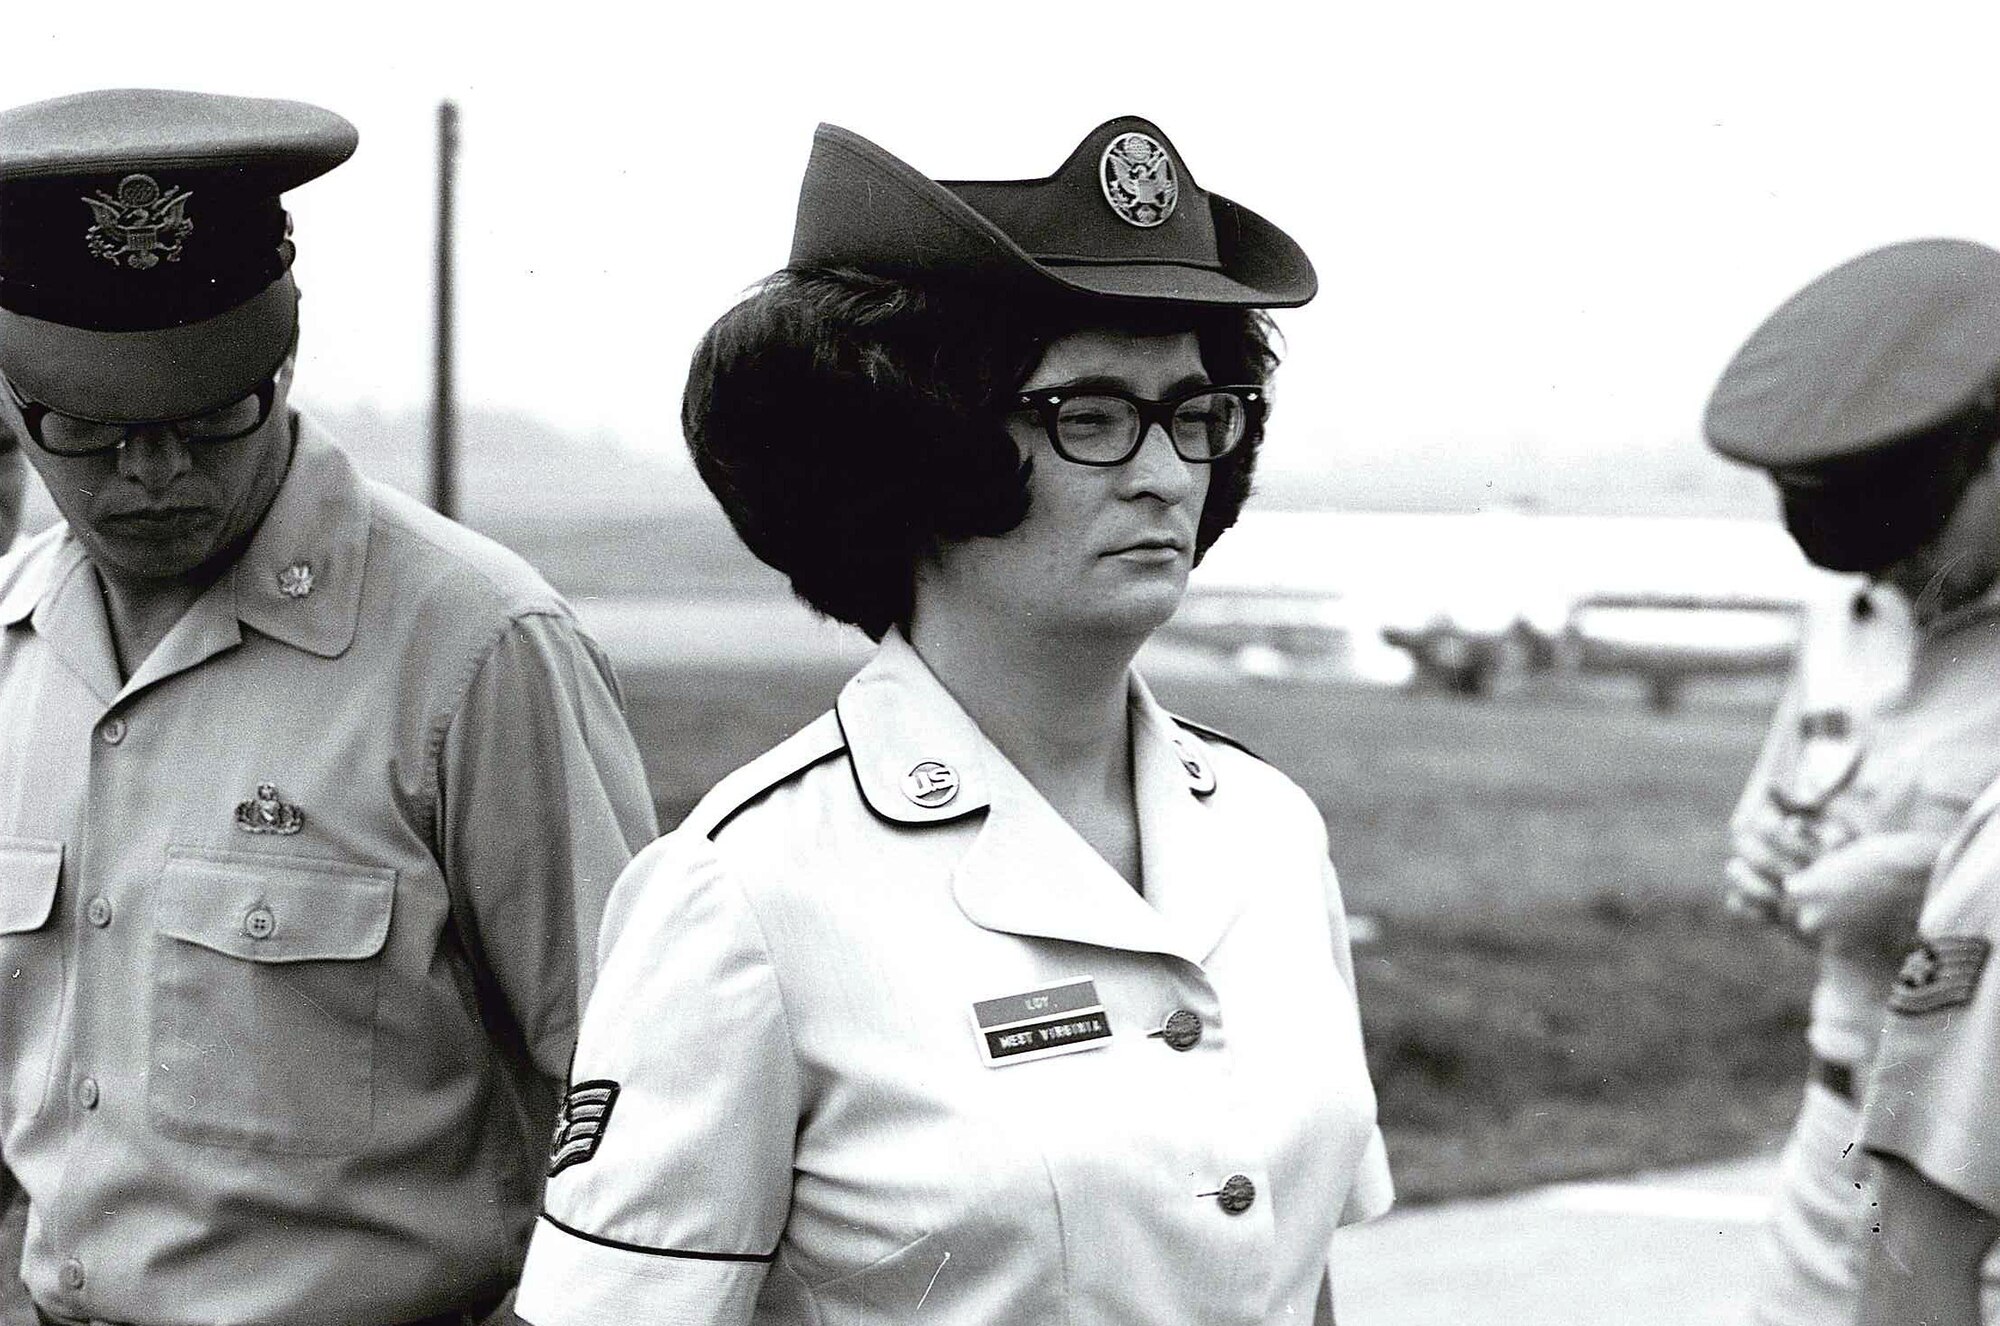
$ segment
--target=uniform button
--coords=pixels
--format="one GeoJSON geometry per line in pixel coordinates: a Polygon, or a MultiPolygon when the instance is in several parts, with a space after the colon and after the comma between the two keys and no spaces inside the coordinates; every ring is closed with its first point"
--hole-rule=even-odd
{"type": "Polygon", "coordinates": [[[81,1290],[85,1283],[85,1274],[83,1265],[75,1257],[64,1261],[60,1271],[60,1281],[63,1287],[71,1291],[81,1290]]]}
{"type": "Polygon", "coordinates": [[[250,909],[243,918],[243,932],[252,939],[259,940],[267,938],[276,930],[276,917],[268,906],[259,905],[250,909]]]}
{"type": "Polygon", "coordinates": [[[94,1109],[100,1101],[99,1085],[94,1078],[87,1076],[79,1080],[76,1087],[76,1098],[79,1105],[86,1110],[94,1109]]]}
{"type": "Polygon", "coordinates": [[[1232,1215],[1241,1214],[1253,1205],[1256,1195],[1254,1183],[1245,1175],[1235,1173],[1225,1180],[1217,1195],[1218,1205],[1227,1213],[1232,1215]]]}
{"type": "Polygon", "coordinates": [[[86,916],[90,924],[99,928],[104,928],[110,925],[113,913],[112,904],[104,897],[100,895],[91,898],[86,907],[86,916]]]}
{"type": "Polygon", "coordinates": [[[101,739],[108,745],[117,746],[124,740],[128,730],[127,722],[122,717],[115,717],[106,721],[100,728],[101,739]]]}
{"type": "Polygon", "coordinates": [[[1202,1039],[1204,1028],[1202,1021],[1198,1015],[1182,1008],[1171,1013],[1160,1030],[1154,1034],[1162,1038],[1169,1047],[1176,1051],[1184,1052],[1192,1048],[1202,1039]]]}

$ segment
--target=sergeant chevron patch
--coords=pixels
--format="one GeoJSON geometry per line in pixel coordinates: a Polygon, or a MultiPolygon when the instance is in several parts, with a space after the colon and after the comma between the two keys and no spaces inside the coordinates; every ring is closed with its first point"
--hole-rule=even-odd
{"type": "Polygon", "coordinates": [[[576,1084],[569,1089],[560,1105],[553,1135],[548,1176],[552,1178],[566,1168],[589,1161],[598,1149],[620,1089],[616,1081],[594,1080],[576,1084]]]}
{"type": "Polygon", "coordinates": [[[1900,1014],[1923,1014],[1964,1004],[1971,1000],[1990,952],[1990,942],[1982,937],[1950,936],[1924,940],[1906,958],[1892,988],[1889,1009],[1900,1014]]]}

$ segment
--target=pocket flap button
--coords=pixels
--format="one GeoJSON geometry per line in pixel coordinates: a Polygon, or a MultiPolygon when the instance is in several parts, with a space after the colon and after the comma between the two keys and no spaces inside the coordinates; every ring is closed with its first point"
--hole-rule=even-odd
{"type": "Polygon", "coordinates": [[[261,940],[269,937],[276,931],[276,916],[269,907],[261,904],[250,909],[245,915],[243,921],[243,930],[246,935],[255,940],[261,940]]]}

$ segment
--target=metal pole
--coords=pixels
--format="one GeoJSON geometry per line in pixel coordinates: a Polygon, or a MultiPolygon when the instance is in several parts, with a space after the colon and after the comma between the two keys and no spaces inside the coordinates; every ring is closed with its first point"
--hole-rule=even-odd
{"type": "Polygon", "coordinates": [[[447,517],[458,517],[457,428],[454,376],[454,203],[459,111],[453,101],[441,101],[438,110],[438,172],[435,295],[435,355],[432,412],[432,507],[447,517]]]}

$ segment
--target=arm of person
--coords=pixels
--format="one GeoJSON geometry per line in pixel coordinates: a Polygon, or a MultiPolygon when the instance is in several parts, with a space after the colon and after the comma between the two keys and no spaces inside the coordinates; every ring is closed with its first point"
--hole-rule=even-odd
{"type": "Polygon", "coordinates": [[[1868,1247],[1862,1270],[1857,1326],[1981,1326],[1981,1273],[1984,1260],[2000,1233],[2000,1222],[1993,1213],[1953,1193],[1898,1157],[1878,1154],[1879,1233],[1868,1247]]]}
{"type": "Polygon", "coordinates": [[[0,1165],[0,1326],[36,1326],[39,1320],[21,1274],[24,1257],[25,1228],[28,1210],[27,1196],[8,1169],[0,1165]]]}
{"type": "Polygon", "coordinates": [[[1897,832],[1867,834],[1821,856],[1785,880],[1783,905],[1795,929],[1807,939],[1835,935],[1860,943],[1885,944],[1904,942],[1913,932],[1927,882],[1948,835],[1941,830],[1921,829],[1897,832]]]}
{"type": "Polygon", "coordinates": [[[651,800],[611,670],[597,647],[564,615],[536,613],[515,619],[489,648],[458,704],[436,755],[440,850],[454,916],[485,997],[498,999],[533,1068],[557,1091],[562,1087],[581,1009],[594,975],[594,952],[606,897],[626,862],[656,834],[651,800]]]}
{"type": "Polygon", "coordinates": [[[1921,941],[1913,947],[1888,994],[1882,1032],[1863,1106],[1859,1140],[1879,1160],[1881,1196],[1864,1269],[1859,1320],[1870,1326],[1922,1322],[1943,1326],[1979,1322],[1980,1263],[2000,1230],[2000,1151],[1991,1144],[2000,1127],[2000,975],[1990,958],[2000,936],[2000,822],[1984,812],[1965,815],[1961,832],[1943,849],[1920,922],[1921,941]]]}
{"type": "MultiPolygon", "coordinates": [[[[1344,1225],[1373,1219],[1387,1212],[1394,1203],[1394,1186],[1383,1137],[1378,1123],[1372,1130],[1348,1191],[1338,1223],[1344,1225]]],[[[1342,980],[1352,995],[1356,989],[1350,934],[1338,877],[1329,859],[1324,861],[1322,868],[1334,960],[1342,980]]],[[[1314,1326],[1335,1326],[1333,1270],[1333,1253],[1331,1248],[1314,1312],[1314,1326]]],[[[1356,1045],[1360,1044],[1358,998],[1354,1003],[1356,1045]]]]}
{"type": "Polygon", "coordinates": [[[1781,768],[1797,758],[1799,719],[1802,707],[1802,685],[1795,671],[1781,698],[1756,761],[1729,821],[1732,855],[1724,870],[1724,902],[1728,911],[1747,918],[1775,923],[1779,920],[1784,878],[1810,861],[1809,845],[1801,838],[1798,822],[1779,808],[1771,793],[1781,768]]]}
{"type": "Polygon", "coordinates": [[[803,1087],[777,971],[752,904],[704,838],[683,830],[643,852],[622,877],[606,915],[604,962],[580,1034],[572,1080],[558,1124],[544,1214],[532,1238],[515,1311],[533,1326],[613,1326],[617,1323],[667,1321],[687,1326],[741,1326],[749,1320],[788,1217],[803,1087]]]}

